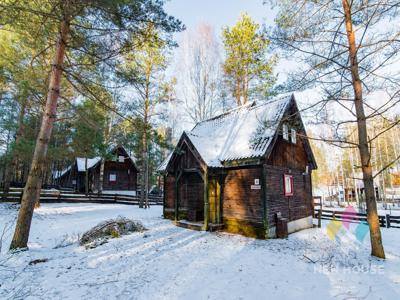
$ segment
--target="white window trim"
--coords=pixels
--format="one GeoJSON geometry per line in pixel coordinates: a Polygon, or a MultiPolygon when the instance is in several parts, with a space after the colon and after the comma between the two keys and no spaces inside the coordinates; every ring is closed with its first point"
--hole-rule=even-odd
{"type": "Polygon", "coordinates": [[[282,127],[282,135],[284,140],[289,140],[289,133],[288,126],[285,124],[283,124],[282,127]]]}
{"type": "Polygon", "coordinates": [[[123,162],[125,161],[125,157],[123,156],[118,156],[118,162],[124,163],[123,162]]]}
{"type": "Polygon", "coordinates": [[[294,194],[294,183],[293,176],[291,175],[285,174],[284,177],[284,195],[287,196],[293,196],[294,194]]]}
{"type": "Polygon", "coordinates": [[[117,174],[115,173],[110,173],[109,176],[109,182],[116,182],[117,180],[117,174]]]}
{"type": "Polygon", "coordinates": [[[297,140],[297,135],[296,137],[297,133],[296,130],[293,128],[291,128],[291,142],[294,144],[296,144],[297,140]]]}

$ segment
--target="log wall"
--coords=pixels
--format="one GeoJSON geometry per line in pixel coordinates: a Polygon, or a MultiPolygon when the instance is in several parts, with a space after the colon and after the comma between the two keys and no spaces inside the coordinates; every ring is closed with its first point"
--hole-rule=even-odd
{"type": "Polygon", "coordinates": [[[255,179],[259,179],[261,185],[262,171],[262,167],[251,167],[253,168],[232,169],[228,170],[224,182],[222,189],[223,196],[222,207],[222,214],[225,227],[229,232],[241,233],[247,236],[262,237],[264,236],[263,213],[263,208],[262,189],[251,189],[251,185],[254,185],[255,179]]]}
{"type": "Polygon", "coordinates": [[[268,221],[269,227],[275,226],[275,217],[276,213],[280,212],[283,218],[287,218],[289,222],[292,221],[310,216],[311,216],[313,210],[312,205],[311,174],[303,175],[303,171],[290,169],[282,167],[276,166],[265,165],[266,171],[266,200],[268,215],[268,221]],[[284,174],[289,174],[293,176],[294,183],[293,184],[294,196],[284,196],[284,174]]]}

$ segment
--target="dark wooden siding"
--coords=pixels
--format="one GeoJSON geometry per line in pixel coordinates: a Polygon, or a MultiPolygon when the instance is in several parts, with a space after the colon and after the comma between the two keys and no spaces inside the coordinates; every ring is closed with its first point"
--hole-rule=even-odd
{"type": "Polygon", "coordinates": [[[174,162],[172,166],[173,171],[177,170],[190,169],[199,169],[200,171],[200,165],[201,163],[198,156],[197,158],[195,155],[195,150],[188,144],[184,141],[181,147],[180,153],[182,153],[176,157],[174,162]]]}
{"type": "Polygon", "coordinates": [[[305,171],[308,161],[307,155],[304,147],[302,139],[298,138],[297,137],[296,144],[292,144],[290,141],[286,141],[279,135],[272,151],[267,162],[268,165],[271,165],[297,169],[305,171]]]}
{"type": "Polygon", "coordinates": [[[170,169],[175,174],[170,174],[166,175],[165,208],[164,214],[174,208],[175,198],[175,180],[176,174],[181,173],[178,184],[179,200],[179,218],[183,218],[192,221],[199,221],[204,219],[204,185],[203,180],[200,174],[202,170],[201,165],[201,161],[191,144],[183,139],[179,152],[180,154],[175,157],[170,169]]]}
{"type": "Polygon", "coordinates": [[[187,219],[190,221],[199,221],[204,219],[204,184],[200,174],[196,173],[184,173],[181,177],[179,181],[179,210],[186,211],[187,213],[187,219]]]}
{"type": "Polygon", "coordinates": [[[285,219],[286,218],[291,221],[307,217],[312,215],[312,202],[311,179],[311,174],[303,175],[303,171],[290,169],[284,167],[265,165],[266,173],[266,199],[268,214],[268,222],[269,226],[275,226],[275,216],[279,211],[285,219]],[[294,184],[294,196],[284,196],[284,174],[289,174],[293,176],[294,184]]]}
{"type": "Polygon", "coordinates": [[[175,189],[175,177],[170,174],[167,176],[165,176],[164,197],[165,197],[164,201],[164,205],[165,209],[174,209],[175,189]]]}
{"type": "MultiPolygon", "coordinates": [[[[125,160],[125,162],[111,161],[106,161],[104,169],[104,175],[103,190],[136,190],[137,172],[133,165],[128,161],[130,160],[125,160]],[[116,181],[114,182],[110,181],[110,174],[116,174],[116,181]]],[[[99,171],[96,172],[99,173],[99,171]]]]}
{"type": "Polygon", "coordinates": [[[261,184],[261,167],[253,167],[255,168],[234,169],[228,170],[223,187],[223,218],[234,219],[259,223],[263,224],[263,204],[261,194],[261,190],[251,189],[251,185],[254,185],[255,179],[259,179],[261,184]]]}

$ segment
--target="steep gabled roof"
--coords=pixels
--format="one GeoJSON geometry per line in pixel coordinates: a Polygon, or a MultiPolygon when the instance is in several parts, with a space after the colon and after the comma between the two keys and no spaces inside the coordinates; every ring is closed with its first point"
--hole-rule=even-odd
{"type": "MultiPolygon", "coordinates": [[[[193,145],[207,166],[216,168],[223,167],[225,162],[262,157],[266,154],[271,145],[284,114],[292,100],[295,101],[293,95],[277,97],[268,101],[259,103],[253,102],[234,109],[216,117],[200,122],[189,132],[184,133],[193,145]]],[[[172,153],[157,170],[164,171],[172,159],[172,153]]]]}
{"type": "MultiPolygon", "coordinates": [[[[76,160],[77,168],[78,172],[85,172],[86,170],[85,166],[86,164],[86,158],[77,157],[76,160]]],[[[100,162],[101,158],[99,157],[96,157],[92,158],[88,158],[87,161],[87,168],[88,170],[95,166],[96,164],[100,162]]]]}
{"type": "Polygon", "coordinates": [[[123,146],[119,145],[112,147],[111,153],[115,153],[118,151],[116,150],[121,150],[125,156],[129,159],[136,169],[137,170],[139,171],[139,169],[136,163],[136,160],[134,156],[129,154],[123,146]]]}
{"type": "MultiPolygon", "coordinates": [[[[129,154],[123,146],[114,146],[110,152],[111,153],[115,153],[118,151],[116,150],[121,150],[127,159],[129,159],[133,165],[136,169],[137,170],[139,170],[136,164],[136,162],[133,156],[129,155],[129,154]]],[[[86,162],[86,158],[78,157],[77,156],[74,163],[76,164],[78,173],[79,172],[85,172],[86,170],[85,166],[86,162]]],[[[97,166],[97,164],[101,162],[101,157],[95,157],[93,158],[88,158],[87,161],[87,169],[89,170],[97,166]]],[[[54,180],[55,179],[57,179],[63,176],[69,171],[72,169],[73,164],[61,171],[53,171],[54,180]]]]}

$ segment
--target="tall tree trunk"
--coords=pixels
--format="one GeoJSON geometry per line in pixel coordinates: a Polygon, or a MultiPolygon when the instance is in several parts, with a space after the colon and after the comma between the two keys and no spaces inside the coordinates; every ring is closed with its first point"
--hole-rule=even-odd
{"type": "MultiPolygon", "coordinates": [[[[105,158],[103,156],[101,159],[100,169],[99,180],[99,193],[101,194],[103,192],[104,180],[105,158]]],[[[112,127],[114,117],[114,113],[111,112],[111,116],[108,122],[108,125],[105,132],[105,136],[104,140],[106,145],[108,146],[110,141],[110,138],[112,127]]]]}
{"type": "Polygon", "coordinates": [[[44,164],[46,159],[48,146],[54,122],[56,118],[56,114],[62,75],[66,44],[68,38],[70,26],[68,13],[67,13],[69,1],[64,1],[64,17],[60,24],[60,30],[58,35],[54,58],[51,70],[49,85],[46,104],[38,137],[36,143],[30,171],[28,177],[23,193],[21,201],[21,207],[19,212],[14,234],[10,247],[10,249],[26,248],[28,240],[35,202],[40,194],[44,164]]]}
{"type": "Polygon", "coordinates": [[[139,207],[142,208],[147,208],[148,200],[147,191],[148,193],[148,165],[147,136],[147,116],[145,116],[143,128],[142,145],[143,150],[142,151],[142,167],[141,186],[141,191],[139,207]]]}
{"type": "Polygon", "coordinates": [[[141,208],[148,208],[148,181],[149,177],[148,170],[148,139],[149,107],[150,85],[151,67],[149,64],[146,73],[145,99],[144,97],[145,102],[143,124],[142,148],[142,171],[141,190],[141,194],[139,206],[141,208]]]}
{"type": "Polygon", "coordinates": [[[99,179],[99,193],[101,194],[103,192],[104,178],[104,172],[105,162],[105,158],[103,158],[105,157],[101,158],[100,170],[99,179]]]}
{"type": "Polygon", "coordinates": [[[236,92],[235,95],[236,93],[236,100],[237,106],[241,106],[242,105],[241,96],[240,82],[240,78],[237,77],[236,80],[235,88],[236,92]]]}
{"type": "Polygon", "coordinates": [[[27,99],[24,99],[21,104],[21,106],[18,118],[18,128],[16,132],[15,143],[14,149],[12,149],[11,154],[12,156],[10,164],[6,169],[4,181],[4,194],[8,194],[10,188],[10,184],[15,173],[18,160],[18,146],[25,128],[25,124],[24,121],[27,103],[27,99]]]}
{"type": "Polygon", "coordinates": [[[382,242],[381,234],[374,189],[373,178],[369,145],[366,120],[364,110],[362,90],[362,85],[359,74],[359,69],[357,57],[357,49],[355,35],[352,24],[352,19],[351,8],[348,0],[342,0],[349,48],[349,54],[354,93],[354,103],[357,117],[358,137],[359,141],[358,145],[362,168],[366,202],[367,208],[367,219],[369,224],[371,247],[371,255],[381,258],[385,258],[385,254],[382,242]]]}
{"type": "Polygon", "coordinates": [[[89,193],[89,178],[88,161],[87,154],[85,154],[85,194],[88,195],[89,193]]]}

